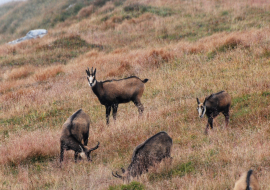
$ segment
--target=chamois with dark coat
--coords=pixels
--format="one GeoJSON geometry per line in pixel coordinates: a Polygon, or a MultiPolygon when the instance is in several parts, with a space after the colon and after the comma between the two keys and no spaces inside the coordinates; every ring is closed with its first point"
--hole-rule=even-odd
{"type": "Polygon", "coordinates": [[[244,172],[240,177],[238,181],[236,181],[235,185],[234,190],[259,190],[260,188],[258,180],[256,174],[252,171],[254,170],[249,170],[248,172],[244,172]]]}
{"type": "Polygon", "coordinates": [[[119,175],[116,171],[115,175],[112,171],[112,175],[115,177],[120,178],[124,180],[128,180],[129,181],[131,177],[136,177],[140,176],[143,172],[148,172],[149,167],[153,166],[156,164],[160,163],[163,159],[167,158],[171,158],[172,139],[171,138],[166,132],[160,132],[146,140],[145,142],[141,144],[136,147],[133,153],[132,160],[126,171],[122,168],[123,176],[119,175]]]}
{"type": "Polygon", "coordinates": [[[99,146],[99,141],[98,144],[93,148],[89,148],[87,147],[89,134],[90,118],[82,109],[80,109],[77,111],[71,116],[66,120],[62,127],[62,132],[60,140],[60,162],[64,161],[63,160],[64,154],[64,150],[71,150],[75,151],[74,158],[76,163],[79,154],[85,155],[87,157],[88,161],[92,161],[90,155],[91,151],[96,150],[99,146]],[[82,144],[82,140],[83,142],[85,144],[82,144]]]}
{"type": "Polygon", "coordinates": [[[230,96],[227,92],[223,91],[222,91],[214,94],[212,94],[206,97],[203,103],[200,103],[199,99],[197,98],[198,107],[197,108],[199,115],[200,119],[201,118],[206,114],[208,118],[208,122],[205,131],[206,134],[207,132],[210,124],[211,129],[213,129],[213,119],[221,113],[225,116],[225,123],[227,128],[229,121],[229,111],[231,103],[231,98],[230,96]]]}
{"type": "Polygon", "coordinates": [[[132,101],[137,107],[140,115],[143,113],[144,109],[143,105],[140,100],[143,94],[144,90],[144,84],[149,80],[147,79],[141,80],[141,79],[135,76],[133,76],[126,78],[118,80],[97,81],[96,78],[96,68],[93,73],[93,66],[90,73],[89,67],[87,71],[86,69],[88,83],[94,93],[98,98],[101,104],[105,106],[106,108],[106,121],[108,125],[109,123],[109,117],[111,110],[112,107],[113,109],[113,117],[115,121],[118,107],[118,104],[125,103],[132,101]]]}

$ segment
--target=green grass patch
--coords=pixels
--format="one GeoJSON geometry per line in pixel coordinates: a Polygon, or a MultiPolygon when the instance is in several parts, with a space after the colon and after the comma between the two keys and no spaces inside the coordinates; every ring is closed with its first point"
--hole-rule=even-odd
{"type": "Polygon", "coordinates": [[[164,8],[149,6],[137,3],[133,3],[133,4],[128,5],[124,7],[123,6],[123,10],[127,13],[131,14],[133,18],[134,17],[137,17],[142,14],[147,12],[158,15],[163,17],[170,16],[173,14],[173,11],[169,8],[164,7],[164,8]]]}
{"type": "Polygon", "coordinates": [[[71,6],[70,8],[68,7],[65,9],[59,14],[54,17],[53,22],[51,22],[52,27],[53,26],[57,23],[59,22],[63,22],[67,19],[73,16],[77,15],[78,12],[83,8],[83,4],[78,3],[77,5],[77,3],[72,5],[71,6]]]}
{"type": "Polygon", "coordinates": [[[249,103],[249,99],[250,100],[252,96],[250,94],[246,94],[240,97],[234,97],[232,100],[232,106],[240,106],[241,108],[243,107],[247,107],[249,103]]]}
{"type": "Polygon", "coordinates": [[[166,179],[170,179],[177,176],[180,177],[182,177],[189,173],[194,172],[195,170],[194,164],[190,161],[189,162],[180,164],[176,166],[169,170],[165,168],[162,172],[158,173],[155,173],[149,174],[149,181],[158,181],[166,179]]]}
{"type": "Polygon", "coordinates": [[[67,108],[57,107],[53,106],[52,109],[45,112],[34,110],[32,110],[26,114],[25,115],[15,116],[11,118],[7,119],[0,119],[0,124],[1,126],[0,133],[3,137],[8,138],[9,136],[9,132],[11,131],[15,131],[23,129],[28,131],[32,131],[38,128],[44,128],[49,127],[52,123],[55,125],[61,126],[65,120],[69,117],[69,113],[73,112],[72,111],[72,108],[67,108]]]}
{"type": "Polygon", "coordinates": [[[241,124],[242,127],[243,126],[243,122],[245,123],[252,124],[249,122],[254,121],[256,121],[258,117],[266,118],[266,120],[269,116],[268,107],[270,99],[270,92],[266,91],[265,92],[250,94],[245,94],[241,96],[235,97],[232,100],[232,106],[231,106],[234,111],[230,118],[232,121],[230,122],[236,124],[234,125],[241,124]]]}
{"type": "Polygon", "coordinates": [[[66,64],[69,60],[75,58],[84,53],[87,52],[92,49],[103,50],[109,50],[109,47],[105,47],[102,45],[94,44],[90,44],[88,43],[77,35],[67,37],[59,38],[50,44],[46,45],[36,48],[36,51],[28,56],[20,55],[16,55],[18,56],[11,55],[7,56],[2,59],[0,64],[4,66],[22,65],[26,64],[39,65],[50,65],[56,63],[66,64]]]}
{"type": "Polygon", "coordinates": [[[270,92],[268,91],[264,91],[263,93],[262,91],[262,96],[265,97],[266,97],[270,96],[270,92]]]}
{"type": "Polygon", "coordinates": [[[143,190],[145,189],[144,185],[138,182],[134,181],[126,185],[119,185],[111,186],[110,185],[109,190],[143,190]]]}

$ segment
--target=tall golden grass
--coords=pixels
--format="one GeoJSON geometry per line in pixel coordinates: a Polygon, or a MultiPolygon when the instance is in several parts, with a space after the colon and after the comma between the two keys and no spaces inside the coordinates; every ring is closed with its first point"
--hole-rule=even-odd
{"type": "MultiPolygon", "coordinates": [[[[249,20],[237,21],[236,17],[250,17],[249,13],[242,14],[247,6],[255,10],[269,11],[269,5],[263,1],[180,1],[169,0],[160,2],[152,1],[137,1],[141,4],[161,8],[165,6],[172,9],[173,15],[165,17],[147,12],[130,19],[117,21],[113,19],[120,18],[122,7],[134,2],[128,1],[120,6],[110,3],[105,4],[103,8],[94,13],[82,9],[78,14],[79,20],[62,23],[63,28],[55,28],[44,38],[12,46],[0,45],[1,60],[6,61],[16,57],[29,58],[32,52],[39,51],[43,53],[43,47],[47,47],[59,37],[77,35],[91,44],[99,44],[109,48],[102,50],[90,49],[85,53],[69,60],[67,64],[47,65],[38,66],[27,63],[20,65],[5,65],[1,67],[0,74],[0,189],[121,189],[125,183],[111,175],[111,171],[120,171],[121,167],[125,168],[129,165],[134,148],[148,138],[161,131],[165,131],[173,138],[172,164],[165,162],[134,180],[143,185],[145,189],[232,189],[239,173],[252,169],[256,171],[262,189],[270,189],[269,182],[270,177],[269,170],[270,156],[269,147],[270,89],[269,78],[270,70],[269,29],[265,21],[258,20],[262,27],[256,28],[249,20]],[[140,118],[137,109],[132,103],[119,105],[117,120],[106,126],[105,107],[101,105],[87,83],[85,70],[88,66],[97,68],[96,76],[97,80],[118,79],[136,74],[140,79],[149,78],[141,101],[146,109],[140,118]],[[92,153],[93,162],[81,161],[75,164],[71,150],[63,164],[59,165],[59,141],[62,123],[80,107],[91,117],[89,143],[90,147],[100,140],[100,148],[92,153]],[[196,97],[202,100],[205,96],[225,89],[233,98],[229,128],[225,128],[224,116],[220,115],[215,119],[214,128],[206,137],[203,132],[207,122],[207,118],[199,119],[196,109],[196,97]],[[174,31],[181,27],[181,33],[192,24],[191,18],[197,14],[205,14],[205,19],[210,18],[214,20],[222,14],[231,16],[232,31],[215,32],[197,39],[181,38],[174,39],[174,31]],[[110,17],[106,22],[100,21],[106,16],[110,17]],[[112,27],[103,27],[111,24],[115,25],[112,27]]],[[[252,17],[262,16],[260,11],[252,17]]],[[[193,23],[203,21],[194,19],[193,23]]],[[[49,54],[43,57],[50,58],[49,54]]]]}
{"type": "Polygon", "coordinates": [[[62,72],[62,67],[61,65],[57,65],[55,66],[51,66],[46,68],[42,68],[33,75],[33,77],[35,80],[40,82],[41,81],[47,80],[49,78],[53,77],[62,72]]]}

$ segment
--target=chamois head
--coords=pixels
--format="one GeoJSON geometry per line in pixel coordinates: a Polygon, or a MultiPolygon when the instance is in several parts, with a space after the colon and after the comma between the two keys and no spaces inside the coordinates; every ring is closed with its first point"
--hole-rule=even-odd
{"type": "Polygon", "coordinates": [[[84,149],[79,145],[81,149],[81,152],[79,154],[81,158],[85,159],[85,157],[88,161],[92,161],[90,153],[94,150],[96,150],[99,146],[100,143],[98,141],[98,143],[94,148],[90,148],[86,146],[84,146],[84,149]]]}
{"type": "Polygon", "coordinates": [[[93,66],[90,73],[89,69],[89,67],[87,71],[86,69],[86,72],[88,76],[87,77],[88,82],[90,87],[94,87],[97,81],[96,78],[95,73],[96,75],[96,68],[93,73],[93,66]]]}
{"type": "Polygon", "coordinates": [[[200,118],[204,118],[203,117],[206,111],[206,107],[202,102],[201,104],[198,98],[197,99],[198,107],[197,108],[199,115],[200,118]]]}

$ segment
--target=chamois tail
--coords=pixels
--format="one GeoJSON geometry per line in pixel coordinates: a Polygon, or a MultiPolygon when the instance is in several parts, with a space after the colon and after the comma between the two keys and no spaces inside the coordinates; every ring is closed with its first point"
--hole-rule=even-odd
{"type": "Polygon", "coordinates": [[[247,186],[246,190],[250,190],[250,186],[249,188],[250,184],[250,176],[251,176],[253,171],[251,170],[249,170],[247,174],[247,176],[246,180],[247,186]]]}
{"type": "Polygon", "coordinates": [[[150,79],[145,79],[141,82],[145,83],[150,79]]]}

